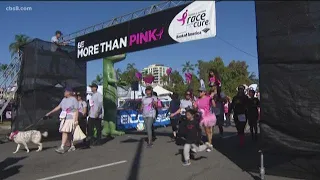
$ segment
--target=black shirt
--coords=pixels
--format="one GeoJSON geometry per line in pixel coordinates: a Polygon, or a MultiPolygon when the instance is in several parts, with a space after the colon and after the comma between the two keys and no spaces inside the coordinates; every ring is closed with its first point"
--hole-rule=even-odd
{"type": "MultiPolygon", "coordinates": [[[[180,100],[172,100],[170,103],[169,111],[171,115],[172,114],[176,112],[180,109],[180,100]]],[[[178,118],[180,114],[178,114],[173,117],[174,118],[178,118]]]]}
{"type": "Polygon", "coordinates": [[[201,139],[201,129],[199,123],[199,121],[195,120],[189,121],[191,120],[185,120],[187,121],[183,121],[180,126],[180,136],[181,136],[185,137],[187,145],[188,144],[199,144],[199,143],[201,139]]]}
{"type": "Polygon", "coordinates": [[[249,98],[248,101],[248,115],[251,116],[258,116],[258,107],[260,107],[260,102],[258,98],[249,98]]]}
{"type": "Polygon", "coordinates": [[[234,114],[245,114],[248,106],[248,97],[245,95],[235,95],[237,96],[233,97],[232,102],[230,106],[229,112],[234,111],[234,114]]]}

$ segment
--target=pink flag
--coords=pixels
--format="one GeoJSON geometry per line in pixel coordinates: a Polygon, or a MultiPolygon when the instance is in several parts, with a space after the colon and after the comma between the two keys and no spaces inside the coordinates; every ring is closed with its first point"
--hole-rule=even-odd
{"type": "Polygon", "coordinates": [[[166,71],[167,76],[171,76],[170,75],[172,71],[172,68],[168,68],[166,71]]]}
{"type": "Polygon", "coordinates": [[[138,80],[141,80],[142,76],[143,75],[139,72],[137,72],[136,71],[135,76],[138,80]]]}
{"type": "Polygon", "coordinates": [[[188,84],[190,84],[192,79],[192,74],[190,73],[185,73],[185,78],[188,84]]]}

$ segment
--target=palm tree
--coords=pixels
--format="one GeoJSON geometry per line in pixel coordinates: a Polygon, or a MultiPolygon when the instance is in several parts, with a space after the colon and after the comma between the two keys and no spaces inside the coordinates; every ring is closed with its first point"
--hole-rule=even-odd
{"type": "Polygon", "coordinates": [[[12,57],[15,53],[19,53],[20,52],[19,48],[20,50],[20,47],[26,44],[31,41],[30,37],[27,36],[22,34],[17,34],[19,35],[15,35],[15,42],[11,43],[9,46],[9,50],[11,53],[11,55],[12,57]]]}
{"type": "Polygon", "coordinates": [[[251,81],[253,82],[251,83],[258,84],[259,84],[259,80],[255,73],[253,72],[252,71],[249,75],[248,79],[251,81]]]}
{"type": "Polygon", "coordinates": [[[3,73],[4,73],[5,69],[6,70],[8,66],[7,64],[1,64],[0,67],[0,72],[3,73]]]}
{"type": "Polygon", "coordinates": [[[127,68],[127,72],[128,71],[134,70],[135,68],[135,63],[128,63],[127,66],[126,70],[127,68]]]}
{"type": "Polygon", "coordinates": [[[190,60],[189,62],[188,60],[185,65],[184,63],[182,66],[183,67],[182,71],[183,73],[186,72],[188,73],[194,71],[195,69],[195,65],[191,64],[190,60]]]}
{"type": "Polygon", "coordinates": [[[118,68],[117,70],[116,68],[116,72],[115,70],[117,80],[120,80],[120,77],[122,72],[120,68],[118,68]]]}
{"type": "Polygon", "coordinates": [[[103,78],[101,74],[99,75],[97,75],[95,80],[92,81],[92,83],[94,83],[98,85],[102,85],[103,83],[103,78]]]}

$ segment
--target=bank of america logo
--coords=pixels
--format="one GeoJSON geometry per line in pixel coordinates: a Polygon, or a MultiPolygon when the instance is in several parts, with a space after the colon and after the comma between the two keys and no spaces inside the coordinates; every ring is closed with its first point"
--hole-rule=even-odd
{"type": "Polygon", "coordinates": [[[210,29],[211,28],[206,28],[202,30],[204,33],[207,33],[210,29]]]}

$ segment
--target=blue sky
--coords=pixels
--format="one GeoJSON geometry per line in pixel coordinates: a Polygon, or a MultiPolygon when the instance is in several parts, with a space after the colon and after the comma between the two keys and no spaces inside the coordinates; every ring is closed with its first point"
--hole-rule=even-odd
{"type": "MultiPolygon", "coordinates": [[[[116,67],[124,69],[128,63],[135,63],[137,68],[141,69],[147,65],[154,63],[160,63],[171,67],[175,70],[182,70],[181,65],[188,61],[195,63],[199,60],[210,60],[217,56],[221,56],[226,64],[233,60],[245,60],[249,66],[249,71],[254,72],[258,75],[257,55],[255,14],[254,1],[250,1],[236,2],[230,1],[228,2],[218,2],[216,5],[217,27],[217,36],[224,40],[223,41],[218,38],[213,38],[156,48],[128,54],[127,59],[117,64],[116,67]],[[245,53],[253,55],[253,57],[245,53]],[[225,43],[226,40],[229,44],[225,43]]],[[[65,34],[69,34],[95,24],[106,21],[111,19],[157,3],[154,1],[135,1],[128,2],[122,1],[116,2],[116,1],[111,2],[0,2],[0,23],[2,35],[0,43],[0,63],[9,63],[10,59],[10,54],[8,50],[8,46],[14,39],[14,35],[19,34],[25,34],[33,38],[38,38],[49,41],[56,30],[60,30],[65,34]],[[32,11],[6,11],[7,6],[17,6],[32,7],[32,11]]],[[[88,62],[87,76],[88,84],[92,81],[98,73],[102,73],[102,60],[88,62]]]]}

